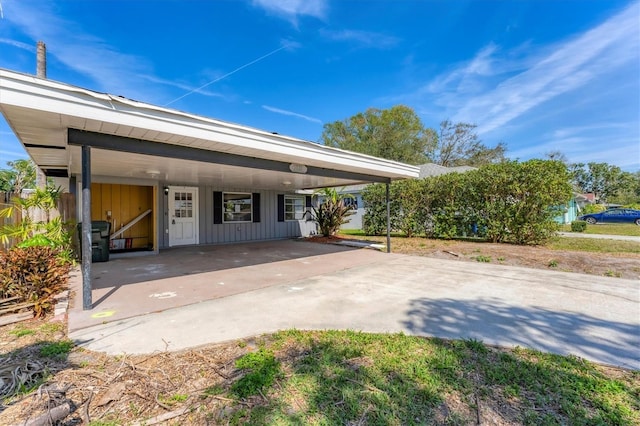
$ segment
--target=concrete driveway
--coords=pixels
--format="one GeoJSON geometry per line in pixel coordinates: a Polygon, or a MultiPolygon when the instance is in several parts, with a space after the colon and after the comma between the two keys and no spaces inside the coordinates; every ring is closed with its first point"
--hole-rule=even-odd
{"type": "MultiPolygon", "coordinates": [[[[543,351],[576,355],[598,362],[640,370],[640,285],[637,281],[507,266],[381,253],[369,250],[346,250],[330,254],[344,262],[360,259],[360,265],[333,265],[333,270],[292,280],[282,279],[277,283],[198,303],[154,313],[72,328],[74,315],[70,314],[70,337],[88,349],[113,353],[149,353],[154,351],[173,350],[252,336],[282,329],[347,329],[371,332],[403,332],[407,334],[451,338],[474,338],[494,345],[532,347],[543,351]]],[[[269,263],[255,266],[252,274],[269,276],[269,263]]],[[[307,267],[299,258],[289,265],[293,270],[307,267]]]]}

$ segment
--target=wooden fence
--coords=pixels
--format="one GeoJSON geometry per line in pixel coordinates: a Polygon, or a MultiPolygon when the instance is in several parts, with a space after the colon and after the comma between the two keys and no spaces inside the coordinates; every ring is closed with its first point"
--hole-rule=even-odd
{"type": "MultiPolygon", "coordinates": [[[[76,214],[76,203],[75,196],[70,193],[63,193],[60,197],[57,209],[50,213],[50,219],[61,217],[62,221],[68,224],[68,231],[72,233],[75,232],[76,214]]],[[[0,228],[9,225],[14,225],[20,222],[22,219],[21,213],[19,209],[14,209],[13,215],[9,217],[0,217],[0,228]]],[[[17,196],[16,194],[7,192],[0,192],[0,211],[13,205],[13,201],[17,196]]],[[[30,211],[29,214],[34,220],[39,221],[45,220],[45,216],[43,212],[39,211],[30,211]]],[[[0,240],[0,250],[5,250],[13,246],[17,242],[10,239],[8,244],[4,244],[0,240]]]]}

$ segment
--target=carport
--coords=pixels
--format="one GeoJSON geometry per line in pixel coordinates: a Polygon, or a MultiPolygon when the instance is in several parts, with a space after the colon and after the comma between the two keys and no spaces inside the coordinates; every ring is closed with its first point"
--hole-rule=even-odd
{"type": "MultiPolygon", "coordinates": [[[[71,332],[107,322],[111,322],[195,304],[205,301],[246,293],[273,286],[289,285],[290,292],[298,291],[296,283],[312,277],[343,271],[349,268],[373,264],[389,256],[379,251],[291,239],[234,244],[180,247],[163,250],[155,257],[121,257],[105,263],[95,263],[92,269],[93,287],[92,291],[93,305],[92,310],[83,310],[81,306],[72,306],[69,311],[68,325],[71,332]]],[[[71,279],[71,290],[79,293],[82,289],[82,276],[77,272],[71,279]]]]}
{"type": "MultiPolygon", "coordinates": [[[[82,224],[82,280],[83,310],[92,309],[91,221],[112,217],[112,210],[92,210],[92,183],[151,187],[151,237],[147,240],[156,254],[169,247],[280,239],[313,234],[314,228],[308,214],[312,201],[302,192],[319,188],[376,182],[388,185],[393,180],[418,177],[418,167],[332,148],[274,133],[165,108],[28,75],[0,69],[0,109],[14,132],[38,167],[78,196],[78,217],[82,224]]],[[[139,214],[144,207],[134,206],[139,214]]]]}

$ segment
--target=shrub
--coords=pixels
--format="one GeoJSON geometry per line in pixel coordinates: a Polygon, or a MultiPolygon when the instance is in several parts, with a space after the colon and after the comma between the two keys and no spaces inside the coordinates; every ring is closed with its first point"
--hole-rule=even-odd
{"type": "Polygon", "coordinates": [[[0,253],[0,298],[17,297],[19,302],[34,302],[33,311],[35,317],[42,317],[52,310],[54,305],[54,296],[66,288],[69,277],[70,264],[62,260],[58,257],[60,249],[44,246],[34,246],[30,247],[15,248],[7,252],[0,253]]]}
{"type": "Polygon", "coordinates": [[[583,232],[586,230],[587,226],[587,222],[585,221],[580,220],[576,220],[571,222],[571,231],[574,232],[583,232]]]}
{"type": "MultiPolygon", "coordinates": [[[[366,235],[381,235],[386,234],[387,223],[386,189],[384,184],[373,184],[367,186],[363,189],[362,194],[365,212],[363,218],[363,230],[366,235]]],[[[398,203],[391,199],[390,208],[391,212],[390,217],[393,222],[398,215],[398,203]]],[[[394,188],[394,183],[390,188],[394,188]]]]}
{"type": "Polygon", "coordinates": [[[323,197],[323,201],[317,208],[313,207],[314,219],[318,224],[321,234],[325,236],[331,236],[336,234],[342,224],[347,222],[346,218],[355,213],[353,209],[345,205],[344,198],[353,196],[349,195],[339,194],[337,190],[333,188],[326,188],[319,192],[323,197]]]}
{"type": "Polygon", "coordinates": [[[588,204],[584,206],[582,211],[581,214],[589,214],[598,213],[606,210],[606,206],[602,204],[588,204]]]}

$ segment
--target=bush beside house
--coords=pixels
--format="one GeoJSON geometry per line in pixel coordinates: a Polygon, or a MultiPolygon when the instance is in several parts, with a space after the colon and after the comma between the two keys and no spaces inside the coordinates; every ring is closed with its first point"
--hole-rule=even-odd
{"type": "MultiPolygon", "coordinates": [[[[562,162],[546,160],[531,160],[526,162],[509,161],[485,166],[465,173],[451,173],[422,179],[395,182],[390,186],[391,206],[391,226],[393,230],[402,232],[409,236],[419,234],[440,238],[451,238],[463,236],[476,236],[495,242],[505,242],[521,244],[538,244],[544,242],[558,230],[559,225],[554,219],[561,211],[568,202],[573,194],[567,167],[562,162]]],[[[384,185],[371,185],[362,192],[365,206],[364,229],[367,234],[382,234],[386,229],[386,206],[384,185]]]]}
{"type": "Polygon", "coordinates": [[[5,243],[16,243],[8,250],[0,252],[0,299],[10,299],[31,309],[35,316],[44,316],[53,309],[55,296],[67,287],[69,276],[69,271],[74,260],[71,244],[71,236],[72,224],[64,222],[58,215],[57,208],[61,193],[59,188],[48,187],[35,189],[29,196],[13,198],[12,204],[0,211],[1,217],[13,217],[18,212],[19,222],[6,224],[0,230],[0,239],[5,243]]]}

